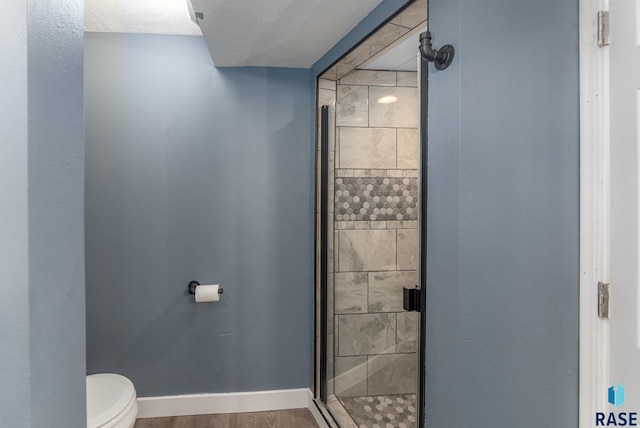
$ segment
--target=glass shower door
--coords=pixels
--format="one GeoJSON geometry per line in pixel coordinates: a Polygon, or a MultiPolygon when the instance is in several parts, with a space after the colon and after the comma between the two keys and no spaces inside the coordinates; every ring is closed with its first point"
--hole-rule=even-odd
{"type": "Polygon", "coordinates": [[[325,364],[320,366],[319,395],[335,419],[343,426],[417,426],[418,412],[416,397],[419,384],[417,342],[419,313],[404,311],[404,288],[413,289],[418,282],[418,190],[419,138],[418,119],[419,101],[417,72],[354,70],[335,83],[335,105],[325,105],[320,110],[319,231],[320,249],[318,253],[320,314],[319,342],[325,356],[325,364]],[[374,73],[379,81],[364,84],[374,73]]]}
{"type": "Polygon", "coordinates": [[[423,100],[420,75],[416,65],[416,50],[419,34],[426,29],[427,0],[416,0],[321,75],[318,80],[317,231],[316,295],[317,299],[317,361],[316,394],[327,419],[341,427],[422,427],[423,407],[419,394],[424,385],[424,352],[420,352],[420,331],[424,330],[424,318],[418,310],[424,307],[424,295],[416,286],[421,283],[419,245],[427,238],[420,226],[422,204],[420,167],[426,160],[426,152],[420,149],[423,100]],[[401,52],[394,58],[395,64],[384,63],[384,51],[401,52]],[[409,46],[409,53],[403,52],[401,46],[409,46]],[[412,311],[404,310],[412,305],[412,311]]]}

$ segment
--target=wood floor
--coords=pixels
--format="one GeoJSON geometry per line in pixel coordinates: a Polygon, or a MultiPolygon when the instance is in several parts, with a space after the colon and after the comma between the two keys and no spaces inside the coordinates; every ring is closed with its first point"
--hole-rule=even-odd
{"type": "Polygon", "coordinates": [[[284,410],[264,412],[187,416],[141,419],[136,420],[134,428],[308,428],[319,428],[311,413],[308,409],[294,409],[292,410],[284,410]]]}

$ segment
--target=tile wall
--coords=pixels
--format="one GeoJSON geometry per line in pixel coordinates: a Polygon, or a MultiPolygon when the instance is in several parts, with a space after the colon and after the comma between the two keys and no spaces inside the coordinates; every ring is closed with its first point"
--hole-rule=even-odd
{"type": "Polygon", "coordinates": [[[419,104],[416,72],[402,72],[354,70],[337,82],[325,81],[320,83],[320,101],[335,102],[335,130],[333,150],[334,164],[331,193],[334,197],[331,209],[334,221],[333,260],[333,321],[331,326],[334,360],[330,370],[335,376],[333,387],[337,396],[354,396],[415,393],[416,387],[416,347],[417,315],[402,311],[402,289],[417,284],[417,223],[418,113],[419,104]]]}
{"type": "Polygon", "coordinates": [[[427,0],[413,0],[403,11],[377,30],[364,41],[349,52],[328,70],[323,73],[323,77],[334,81],[340,79],[346,78],[348,73],[357,68],[387,47],[391,45],[415,28],[421,25],[427,20],[428,10],[427,0]]]}

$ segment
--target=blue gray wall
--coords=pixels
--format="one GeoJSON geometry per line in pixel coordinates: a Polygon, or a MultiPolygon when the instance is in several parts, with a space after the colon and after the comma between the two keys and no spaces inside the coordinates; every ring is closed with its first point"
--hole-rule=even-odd
{"type": "Polygon", "coordinates": [[[84,198],[84,128],[83,83],[84,3],[79,0],[61,2],[49,1],[30,6],[28,22],[29,30],[29,47],[28,51],[29,79],[28,97],[29,109],[29,286],[33,416],[32,425],[36,427],[67,426],[82,426],[86,423],[85,390],[86,361],[85,346],[85,311],[83,202],[84,198]]]}
{"type": "Polygon", "coordinates": [[[118,372],[131,378],[141,396],[210,392],[249,391],[309,387],[312,370],[313,238],[312,144],[309,137],[310,109],[309,70],[261,68],[215,69],[202,37],[110,34],[87,34],[85,51],[86,99],[87,363],[89,372],[118,372]],[[186,293],[186,285],[193,278],[205,283],[220,283],[225,290],[220,303],[195,304],[186,293]]]}
{"type": "Polygon", "coordinates": [[[0,63],[0,136],[2,151],[0,158],[0,233],[2,240],[0,247],[0,288],[3,297],[0,301],[0,375],[3,384],[0,388],[0,413],[8,426],[25,427],[30,425],[30,405],[29,316],[28,192],[28,118],[27,95],[28,80],[27,69],[27,23],[28,6],[26,2],[8,2],[0,16],[0,51],[3,59],[0,63]]]}
{"type": "Polygon", "coordinates": [[[37,6],[20,2],[5,7],[0,18],[0,51],[3,57],[0,68],[0,115],[3,119],[0,129],[3,153],[0,157],[0,190],[2,205],[0,216],[2,296],[0,303],[0,361],[2,384],[0,391],[0,412],[3,426],[20,427],[77,427],[86,425],[85,394],[85,350],[83,196],[84,171],[83,96],[83,1],[66,1],[63,8],[58,2],[39,2],[37,6]]]}
{"type": "Polygon", "coordinates": [[[579,147],[578,0],[510,1],[430,0],[430,24],[436,46],[454,43],[458,56],[450,69],[438,73],[431,67],[429,90],[429,218],[427,319],[427,427],[578,427],[578,418],[579,147]]]}

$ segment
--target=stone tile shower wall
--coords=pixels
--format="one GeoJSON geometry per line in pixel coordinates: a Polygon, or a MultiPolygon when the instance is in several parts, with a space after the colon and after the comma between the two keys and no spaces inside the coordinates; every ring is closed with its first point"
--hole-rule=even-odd
{"type": "Polygon", "coordinates": [[[333,184],[334,252],[333,298],[334,318],[332,327],[335,357],[331,372],[335,371],[334,391],[338,397],[414,393],[416,389],[416,347],[417,315],[402,311],[402,289],[417,284],[417,221],[418,113],[419,104],[416,72],[354,70],[339,80],[335,90],[335,151],[333,184]]]}

